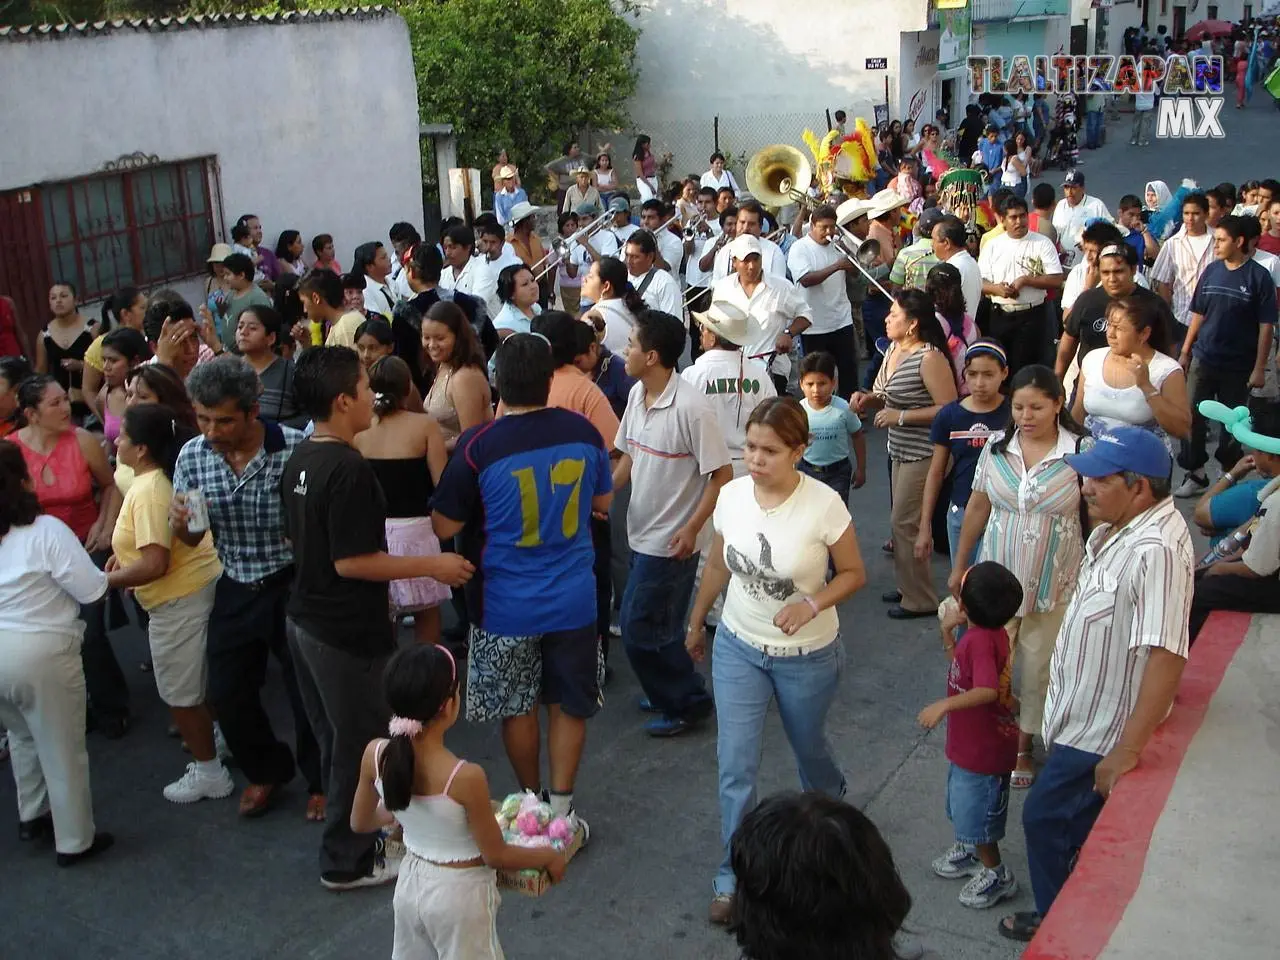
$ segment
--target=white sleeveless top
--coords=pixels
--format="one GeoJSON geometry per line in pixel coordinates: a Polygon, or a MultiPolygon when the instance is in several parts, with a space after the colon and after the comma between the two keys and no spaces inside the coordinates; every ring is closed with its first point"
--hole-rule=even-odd
{"type": "MultiPolygon", "coordinates": [[[[1099,347],[1087,353],[1081,361],[1081,369],[1085,379],[1084,392],[1085,426],[1091,430],[1096,426],[1111,428],[1124,425],[1143,427],[1157,434],[1173,453],[1175,441],[1159,425],[1142,390],[1135,386],[1120,388],[1105,383],[1103,367],[1110,350],[1106,347],[1099,347]]],[[[1156,352],[1149,363],[1149,378],[1155,390],[1160,390],[1169,376],[1181,369],[1177,361],[1167,355],[1156,352]]]]}
{"type": "Polygon", "coordinates": [[[626,348],[635,321],[634,317],[623,298],[618,297],[608,300],[602,300],[595,303],[593,308],[599,312],[605,321],[605,328],[603,336],[603,343],[612,353],[621,355],[626,348]]]}
{"type": "MultiPolygon", "coordinates": [[[[403,841],[407,850],[422,859],[438,864],[459,863],[478,859],[482,856],[469,827],[465,808],[447,795],[452,783],[465,761],[460,759],[449,776],[443,791],[439,794],[427,796],[413,795],[406,809],[392,812],[403,829],[403,841]]],[[[385,740],[378,748],[374,766],[380,769],[382,754],[386,744],[385,740]]],[[[383,796],[381,776],[375,782],[379,797],[383,796]]]]}

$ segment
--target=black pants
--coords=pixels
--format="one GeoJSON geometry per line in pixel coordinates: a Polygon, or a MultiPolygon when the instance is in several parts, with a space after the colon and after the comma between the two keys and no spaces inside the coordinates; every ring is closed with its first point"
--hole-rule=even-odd
{"type": "Polygon", "coordinates": [[[775,387],[776,392],[779,397],[784,397],[788,395],[788,389],[789,383],[787,377],[774,373],[770,373],[771,379],[775,387]]]}
{"type": "Polygon", "coordinates": [[[1196,573],[1189,623],[1190,642],[1194,644],[1200,631],[1211,613],[1216,610],[1227,610],[1251,613],[1280,613],[1280,584],[1275,576],[1257,578],[1235,575],[1207,576],[1203,573],[1196,573]]]}
{"type": "Polygon", "coordinates": [[[613,590],[611,571],[611,526],[608,518],[601,519],[593,515],[590,520],[590,526],[594,551],[594,573],[596,588],[597,633],[601,641],[604,660],[608,661],[613,590]]]}
{"type": "MultiPolygon", "coordinates": [[[[690,313],[697,312],[705,312],[711,304],[712,292],[710,287],[691,287],[686,292],[686,299],[692,297],[689,303],[690,313]]],[[[701,343],[701,327],[691,315],[689,321],[690,347],[691,360],[696,360],[702,354],[701,343]]]]}
{"type": "Polygon", "coordinates": [[[224,575],[217,584],[208,633],[209,695],[228,745],[248,780],[253,784],[272,785],[288,783],[300,768],[310,794],[324,793],[319,750],[300,695],[294,662],[288,648],[284,619],[293,568],[286,568],[258,584],[244,584],[224,575]],[[296,755],[276,737],[261,698],[271,655],[279,662],[294,722],[296,755]]]}
{"type": "MultiPolygon", "coordinates": [[[[107,613],[108,599],[105,595],[100,600],[81,606],[81,618],[85,625],[81,654],[91,715],[98,721],[115,721],[128,719],[130,712],[129,705],[130,697],[127,681],[111,646],[107,630],[107,613]]],[[[101,570],[111,555],[111,551],[100,551],[91,555],[91,559],[101,570]]]]}
{"type": "Polygon", "coordinates": [[[993,304],[988,324],[990,328],[988,335],[1000,341],[1006,350],[1010,380],[1021,369],[1027,366],[1044,363],[1052,341],[1048,329],[1048,309],[1042,304],[1027,310],[1009,312],[993,304]]]}
{"type": "MultiPolygon", "coordinates": [[[[1230,370],[1205,364],[1198,359],[1193,359],[1187,377],[1187,386],[1193,416],[1191,440],[1182,442],[1178,463],[1187,471],[1199,471],[1205,466],[1209,458],[1206,447],[1208,428],[1208,422],[1197,408],[1203,400],[1215,399],[1229,407],[1246,405],[1251,397],[1248,382],[1250,370],[1230,370]]],[[[1224,427],[1220,427],[1220,437],[1214,458],[1226,469],[1230,469],[1243,455],[1240,445],[1224,427]]]]}
{"type": "Polygon", "coordinates": [[[382,677],[391,653],[375,657],[358,657],[315,638],[292,619],[286,619],[289,647],[296,663],[299,691],[318,744],[327,800],[327,813],[319,860],[322,875],[332,873],[342,875],[334,879],[354,879],[372,872],[376,853],[376,834],[356,834],[350,827],[350,815],[358,783],[364,749],[371,740],[386,735],[390,715],[383,698],[382,677]]]}
{"type": "Polygon", "coordinates": [[[836,394],[847,401],[858,387],[858,364],[855,328],[851,324],[834,332],[816,334],[807,332],[801,335],[803,351],[805,355],[821,351],[829,353],[834,357],[837,368],[837,383],[836,394]]]}

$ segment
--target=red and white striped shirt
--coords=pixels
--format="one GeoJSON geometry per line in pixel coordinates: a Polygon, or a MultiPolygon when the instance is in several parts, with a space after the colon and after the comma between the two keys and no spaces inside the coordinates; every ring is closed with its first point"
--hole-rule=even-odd
{"type": "Polygon", "coordinates": [[[1135,517],[1119,531],[1105,524],[1093,532],[1088,541],[1076,591],[1066,610],[1052,659],[1042,734],[1047,745],[1058,744],[1103,756],[1116,746],[1136,702],[1150,648],[1159,646],[1186,659],[1189,650],[1188,623],[1193,586],[1193,553],[1189,528],[1169,497],[1135,517]]]}

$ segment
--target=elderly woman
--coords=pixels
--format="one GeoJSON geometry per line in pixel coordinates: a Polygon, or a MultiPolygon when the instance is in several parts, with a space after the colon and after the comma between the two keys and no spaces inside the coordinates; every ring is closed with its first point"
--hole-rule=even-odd
{"type": "Polygon", "coordinates": [[[1019,751],[1011,787],[1028,788],[1035,779],[1032,748],[1034,735],[1040,734],[1051,659],[1059,629],[1083,560],[1084,546],[1080,516],[1080,482],[1063,457],[1076,451],[1082,431],[1066,412],[1063,387],[1051,369],[1033,364],[1016,373],[1010,385],[1012,418],[1003,432],[995,435],[980,454],[948,587],[956,597],[980,539],[982,560],[997,562],[1016,574],[1025,594],[1009,633],[1017,638],[1015,658],[1019,664],[1019,751]]]}
{"type": "Polygon", "coordinates": [[[0,441],[0,725],[8,729],[18,804],[20,841],[54,840],[58,866],[67,867],[111,847],[113,836],[95,831],[86,745],[86,684],[79,649],[84,627],[79,615],[80,607],[101,601],[107,590],[107,576],[97,568],[66,523],[43,512],[22,451],[11,441],[0,441]]]}
{"type": "Polygon", "coordinates": [[[1173,456],[1176,452],[1174,440],[1190,438],[1192,414],[1184,371],[1173,356],[1162,302],[1154,297],[1131,296],[1112,301],[1106,310],[1107,350],[1095,349],[1082,356],[1072,416],[1093,433],[1098,429],[1130,424],[1148,429],[1160,437],[1173,456]]]}

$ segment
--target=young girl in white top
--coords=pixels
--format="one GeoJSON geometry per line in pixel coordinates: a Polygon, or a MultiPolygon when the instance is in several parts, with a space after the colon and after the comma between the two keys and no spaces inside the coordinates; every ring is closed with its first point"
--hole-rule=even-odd
{"type": "Polygon", "coordinates": [[[456,662],[444,646],[419,645],[401,650],[389,661],[384,678],[384,696],[394,714],[389,727],[390,738],[370,741],[363,756],[359,783],[350,819],[352,830],[368,833],[399,822],[407,852],[399,872],[394,899],[393,958],[438,958],[442,960],[502,960],[504,955],[496,932],[496,913],[499,902],[495,869],[546,869],[555,882],[562,878],[566,862],[564,854],[550,847],[526,848],[506,844],[494,815],[485,773],[480,766],[457,758],[444,744],[444,734],[457,720],[460,707],[456,662]]]}

